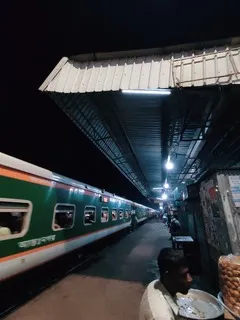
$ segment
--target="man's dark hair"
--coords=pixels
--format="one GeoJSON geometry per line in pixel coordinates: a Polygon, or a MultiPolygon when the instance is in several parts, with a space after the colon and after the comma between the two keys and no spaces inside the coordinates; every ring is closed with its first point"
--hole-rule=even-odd
{"type": "Polygon", "coordinates": [[[185,268],[189,266],[183,254],[182,253],[171,248],[165,248],[160,251],[160,252],[157,260],[160,273],[160,276],[177,271],[181,268],[185,268]]]}

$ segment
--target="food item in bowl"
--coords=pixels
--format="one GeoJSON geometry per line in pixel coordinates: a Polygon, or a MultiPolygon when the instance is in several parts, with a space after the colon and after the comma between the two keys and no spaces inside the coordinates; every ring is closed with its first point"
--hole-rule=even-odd
{"type": "Polygon", "coordinates": [[[203,292],[198,290],[198,292],[191,292],[187,295],[182,295],[177,299],[177,303],[179,307],[179,315],[185,318],[202,320],[209,319],[214,319],[218,317],[221,313],[218,305],[208,298],[208,296],[203,297],[202,294],[203,292]]]}
{"type": "Polygon", "coordinates": [[[195,305],[194,306],[194,302],[198,302],[196,300],[190,297],[183,297],[177,301],[180,309],[180,314],[185,315],[183,316],[193,318],[200,319],[204,319],[206,314],[195,305]]]}
{"type": "Polygon", "coordinates": [[[220,286],[224,301],[225,305],[233,312],[240,317],[240,255],[233,255],[231,254],[227,256],[220,256],[218,265],[219,269],[220,286]]]}

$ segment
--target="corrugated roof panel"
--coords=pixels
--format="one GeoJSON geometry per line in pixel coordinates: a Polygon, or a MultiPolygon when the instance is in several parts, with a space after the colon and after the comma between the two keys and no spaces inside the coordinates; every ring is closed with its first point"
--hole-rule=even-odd
{"type": "Polygon", "coordinates": [[[87,63],[82,63],[74,62],[73,64],[74,74],[72,78],[71,80],[70,78],[70,83],[73,79],[74,80],[72,86],[69,85],[70,89],[69,87],[70,92],[75,93],[79,93],[81,84],[85,70],[87,67],[87,63]]]}
{"type": "Polygon", "coordinates": [[[126,89],[144,89],[199,86],[220,84],[225,85],[230,83],[235,84],[240,84],[240,48],[212,48],[214,49],[204,50],[196,55],[192,52],[185,52],[180,56],[176,54],[165,56],[140,56],[140,57],[113,59],[98,61],[78,62],[69,60],[65,63],[61,65],[61,70],[57,64],[58,71],[52,73],[52,77],[47,78],[39,90],[62,92],[66,93],[73,92],[83,92],[116,91],[126,89]]]}
{"type": "Polygon", "coordinates": [[[70,70],[68,78],[69,78],[65,85],[64,90],[64,92],[68,93],[75,92],[77,92],[74,89],[75,85],[79,70],[79,63],[74,62],[72,63],[71,64],[71,70],[70,70]]]}
{"type": "Polygon", "coordinates": [[[116,71],[116,70],[118,67],[118,60],[111,60],[113,61],[108,61],[108,63],[104,62],[103,67],[106,68],[106,75],[104,79],[102,79],[102,86],[103,90],[101,91],[111,91],[113,87],[114,78],[116,71]]]}
{"type": "Polygon", "coordinates": [[[95,88],[95,91],[98,92],[105,91],[104,88],[105,82],[106,76],[107,78],[108,64],[103,61],[98,68],[99,68],[98,77],[95,88]]]}
{"type": "Polygon", "coordinates": [[[149,86],[149,76],[151,73],[151,67],[153,59],[153,57],[146,57],[146,59],[142,62],[141,75],[140,73],[139,88],[142,89],[143,89],[149,86]]]}

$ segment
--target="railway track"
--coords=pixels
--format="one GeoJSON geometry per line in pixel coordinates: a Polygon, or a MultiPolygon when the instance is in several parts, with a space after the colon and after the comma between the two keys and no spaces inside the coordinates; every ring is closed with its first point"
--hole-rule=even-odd
{"type": "Polygon", "coordinates": [[[128,234],[125,231],[115,234],[105,239],[100,240],[79,250],[38,267],[14,278],[0,284],[0,319],[4,319],[8,315],[37,296],[42,292],[78,269],[82,269],[86,268],[100,258],[104,250],[113,245],[128,234]]]}

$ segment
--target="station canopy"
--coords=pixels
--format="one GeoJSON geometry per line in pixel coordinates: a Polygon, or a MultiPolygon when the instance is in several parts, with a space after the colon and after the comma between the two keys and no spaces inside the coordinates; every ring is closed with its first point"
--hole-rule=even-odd
{"type": "Polygon", "coordinates": [[[240,86],[240,38],[232,38],[214,42],[191,44],[176,47],[144,50],[104,53],[86,54],[62,58],[40,87],[39,90],[47,93],[66,114],[98,148],[143,195],[149,198],[159,197],[163,184],[167,181],[171,190],[180,184],[196,182],[210,169],[225,169],[239,166],[240,160],[240,86]],[[170,159],[174,166],[172,170],[166,170],[166,162],[170,159]]]}

